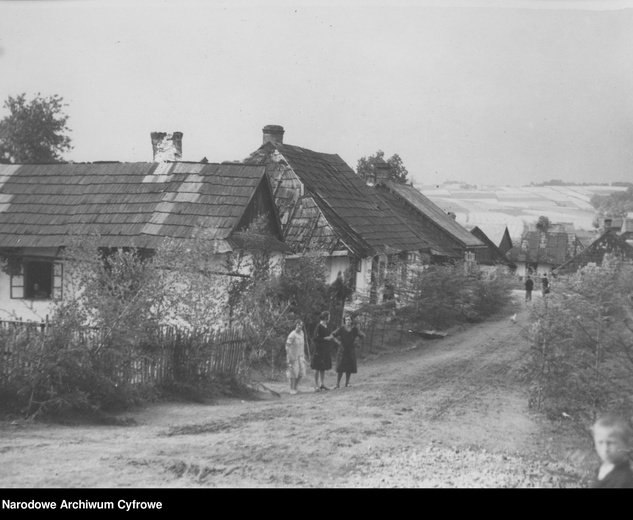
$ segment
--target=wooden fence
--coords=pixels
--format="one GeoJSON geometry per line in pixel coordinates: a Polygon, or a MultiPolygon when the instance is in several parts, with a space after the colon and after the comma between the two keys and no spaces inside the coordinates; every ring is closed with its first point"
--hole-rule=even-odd
{"type": "Polygon", "coordinates": [[[404,335],[406,336],[410,327],[414,325],[414,321],[406,318],[397,318],[385,315],[381,316],[361,315],[356,317],[355,321],[365,334],[365,338],[360,339],[360,347],[361,351],[366,351],[370,353],[374,350],[381,350],[385,344],[401,344],[404,335]]]}
{"type": "MultiPolygon", "coordinates": [[[[150,340],[136,346],[134,359],[121,369],[121,376],[129,382],[135,384],[158,383],[168,381],[189,381],[216,373],[237,374],[241,367],[246,344],[246,330],[235,328],[217,331],[195,331],[169,326],[161,326],[155,330],[150,340]]],[[[0,320],[0,380],[7,378],[15,371],[27,369],[36,357],[31,348],[40,335],[50,334],[52,325],[47,322],[29,322],[10,320],[0,320]]],[[[80,332],[73,341],[89,346],[98,343],[102,337],[97,329],[91,328],[80,332]]]]}
{"type": "Polygon", "coordinates": [[[27,370],[31,363],[31,357],[24,347],[21,346],[29,343],[40,335],[47,332],[49,326],[45,321],[37,322],[17,320],[0,320],[0,380],[8,379],[12,373],[22,370],[27,370]]]}
{"type": "Polygon", "coordinates": [[[131,372],[131,382],[138,383],[171,380],[190,380],[203,377],[215,373],[237,374],[241,368],[246,342],[244,329],[235,328],[216,331],[207,331],[197,332],[170,326],[161,326],[151,344],[146,346],[144,354],[134,361],[131,372]]]}

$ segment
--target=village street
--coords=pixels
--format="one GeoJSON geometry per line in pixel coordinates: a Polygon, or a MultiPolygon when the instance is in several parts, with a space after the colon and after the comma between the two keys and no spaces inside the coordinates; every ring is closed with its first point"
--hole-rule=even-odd
{"type": "MultiPolygon", "coordinates": [[[[413,348],[364,360],[352,380],[352,387],[318,393],[310,392],[312,376],[302,381],[303,393],[291,396],[283,380],[263,382],[281,396],[270,393],[255,401],[227,400],[210,405],[183,403],[160,403],[129,415],[135,422],[128,426],[69,426],[0,422],[0,487],[428,487],[582,487],[594,462],[590,443],[562,423],[551,423],[530,412],[525,387],[517,372],[530,346],[521,332],[528,316],[519,290],[511,307],[497,318],[485,323],[465,326],[441,340],[420,340],[413,348]],[[516,311],[517,323],[508,319],[516,311]]],[[[334,386],[334,372],[330,372],[325,383],[334,386]]]]}

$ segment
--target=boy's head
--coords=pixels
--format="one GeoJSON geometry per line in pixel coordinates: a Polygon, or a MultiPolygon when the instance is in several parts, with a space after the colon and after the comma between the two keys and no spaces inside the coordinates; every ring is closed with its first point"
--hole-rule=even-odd
{"type": "Polygon", "coordinates": [[[596,451],[603,463],[607,463],[616,464],[626,459],[631,448],[631,444],[633,437],[633,433],[629,424],[622,418],[615,416],[605,416],[596,421],[592,429],[594,438],[594,442],[596,451]]]}

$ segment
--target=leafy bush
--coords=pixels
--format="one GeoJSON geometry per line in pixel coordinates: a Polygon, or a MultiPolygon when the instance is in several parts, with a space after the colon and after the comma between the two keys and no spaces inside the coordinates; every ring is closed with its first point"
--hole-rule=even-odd
{"type": "Polygon", "coordinates": [[[429,327],[436,329],[442,329],[456,323],[465,321],[472,322],[480,321],[499,311],[509,302],[512,279],[502,268],[489,269],[461,263],[456,265],[432,265],[413,270],[405,280],[400,282],[397,291],[399,303],[399,312],[418,319],[429,327]]]}
{"type": "Polygon", "coordinates": [[[530,405],[554,418],[564,413],[585,424],[594,420],[599,413],[610,412],[629,414],[633,411],[633,310],[633,268],[607,259],[601,267],[590,265],[567,277],[558,279],[555,290],[545,299],[533,302],[529,335],[532,344],[531,355],[523,370],[531,385],[530,405]]]}

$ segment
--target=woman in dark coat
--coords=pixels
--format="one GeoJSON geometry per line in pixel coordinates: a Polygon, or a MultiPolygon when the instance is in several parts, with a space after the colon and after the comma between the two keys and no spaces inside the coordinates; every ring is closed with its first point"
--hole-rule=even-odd
{"type": "Polygon", "coordinates": [[[332,369],[332,363],[330,349],[330,342],[333,338],[329,332],[327,326],[330,316],[329,311],[323,311],[320,316],[320,321],[314,332],[313,340],[315,349],[311,361],[311,368],[315,370],[315,391],[329,390],[324,383],[324,379],[325,371],[332,369]],[[319,377],[321,383],[319,386],[319,377]]]}
{"type": "Polygon", "coordinates": [[[353,326],[351,316],[347,315],[344,320],[344,325],[331,334],[339,343],[339,348],[337,354],[336,361],[337,383],[336,388],[340,388],[340,383],[344,372],[346,376],[346,381],[345,386],[349,387],[349,381],[352,373],[357,373],[357,365],[355,347],[355,341],[357,337],[365,338],[365,334],[361,331],[357,325],[353,326]]]}

